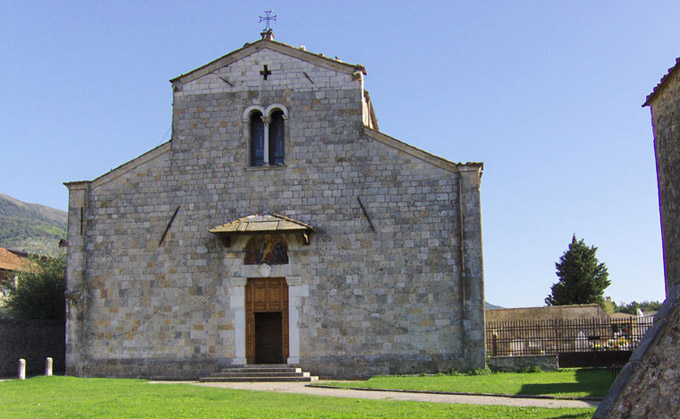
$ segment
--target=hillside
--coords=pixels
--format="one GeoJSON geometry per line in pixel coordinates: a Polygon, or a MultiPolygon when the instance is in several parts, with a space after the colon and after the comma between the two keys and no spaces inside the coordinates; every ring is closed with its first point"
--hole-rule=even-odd
{"type": "Polygon", "coordinates": [[[26,203],[4,194],[0,194],[0,247],[39,255],[54,256],[59,252],[58,244],[60,239],[66,239],[67,217],[66,212],[42,205],[26,203]]]}

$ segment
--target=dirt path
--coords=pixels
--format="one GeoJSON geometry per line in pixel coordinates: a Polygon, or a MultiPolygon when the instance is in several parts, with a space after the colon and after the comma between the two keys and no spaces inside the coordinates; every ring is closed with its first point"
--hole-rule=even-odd
{"type": "Polygon", "coordinates": [[[307,387],[305,383],[278,383],[274,382],[252,383],[243,382],[239,383],[214,383],[184,382],[188,384],[200,386],[233,389],[276,392],[336,397],[395,400],[482,405],[501,405],[523,407],[532,407],[555,408],[565,407],[570,408],[581,408],[598,407],[599,401],[562,400],[506,397],[433,394],[381,391],[353,390],[307,387]]]}

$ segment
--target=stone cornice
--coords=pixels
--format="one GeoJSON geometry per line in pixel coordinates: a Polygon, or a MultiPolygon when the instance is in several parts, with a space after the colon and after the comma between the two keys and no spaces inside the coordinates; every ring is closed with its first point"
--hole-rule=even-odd
{"type": "Polygon", "coordinates": [[[387,135],[364,126],[363,129],[364,135],[368,137],[407,154],[440,168],[456,173],[464,171],[483,171],[483,162],[455,163],[425,151],[401,141],[387,135]]]}
{"type": "Polygon", "coordinates": [[[363,66],[359,65],[345,63],[316,54],[275,41],[265,40],[259,40],[244,47],[219,58],[209,63],[170,80],[171,83],[176,86],[190,82],[255,53],[264,49],[268,49],[332,70],[344,73],[349,74],[359,71],[366,75],[366,71],[363,66]]]}
{"type": "Polygon", "coordinates": [[[169,141],[145,153],[138,157],[119,166],[91,181],[92,187],[97,187],[112,181],[144,164],[145,164],[163,155],[171,150],[171,142],[169,141]]]}

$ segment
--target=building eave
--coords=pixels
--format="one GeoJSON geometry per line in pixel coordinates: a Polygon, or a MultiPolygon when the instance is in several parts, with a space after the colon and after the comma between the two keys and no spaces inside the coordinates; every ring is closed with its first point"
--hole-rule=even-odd
{"type": "Polygon", "coordinates": [[[657,98],[667,85],[667,84],[676,72],[680,71],[680,58],[676,58],[676,63],[673,67],[669,68],[667,74],[662,77],[659,83],[647,97],[642,107],[649,106],[651,105],[653,101],[657,98]]]}

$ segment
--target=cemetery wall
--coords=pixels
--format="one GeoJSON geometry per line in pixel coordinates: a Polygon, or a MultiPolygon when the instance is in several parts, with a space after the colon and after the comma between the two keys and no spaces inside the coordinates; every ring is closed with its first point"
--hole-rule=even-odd
{"type": "Polygon", "coordinates": [[[53,369],[56,374],[63,373],[65,369],[65,345],[64,341],[65,333],[65,325],[63,320],[28,320],[0,319],[0,377],[13,377],[17,375],[17,363],[20,358],[26,359],[26,369],[27,375],[38,375],[44,373],[45,363],[45,358],[53,357],[53,369]]]}
{"type": "Polygon", "coordinates": [[[553,371],[558,369],[558,359],[557,355],[533,355],[529,356],[518,356],[492,357],[487,360],[488,367],[494,371],[511,372],[518,372],[529,369],[533,367],[537,367],[544,371],[553,371]]]}

